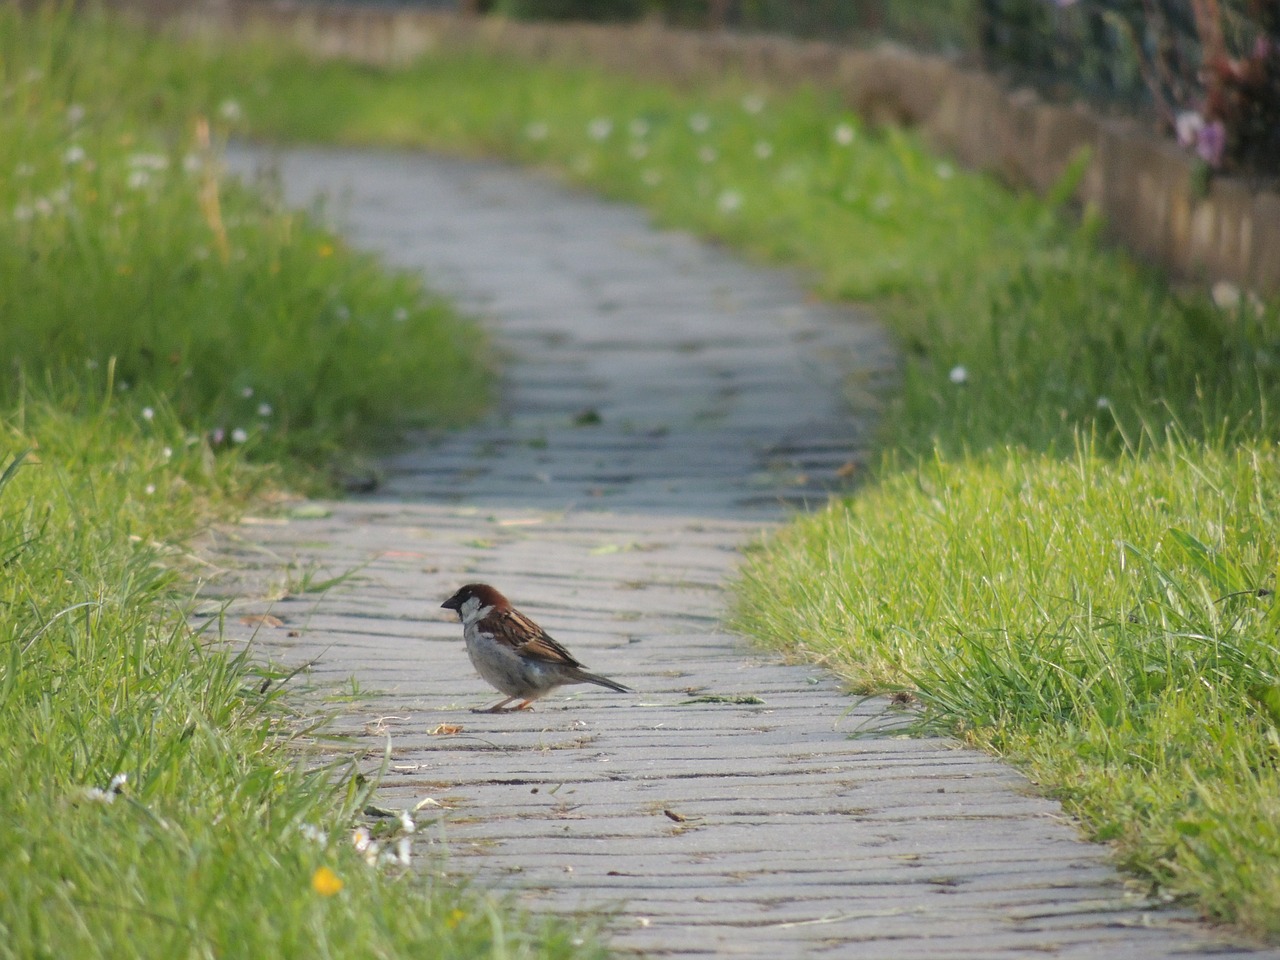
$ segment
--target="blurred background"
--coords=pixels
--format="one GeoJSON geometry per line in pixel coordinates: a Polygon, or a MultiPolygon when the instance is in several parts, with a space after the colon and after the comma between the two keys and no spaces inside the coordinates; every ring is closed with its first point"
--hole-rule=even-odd
{"type": "Polygon", "coordinates": [[[450,10],[531,20],[652,21],[680,27],[783,33],[799,37],[862,44],[891,41],[980,65],[1017,85],[1029,85],[1051,101],[1085,98],[1096,106],[1142,114],[1198,152],[1209,168],[1280,174],[1280,0],[347,0],[354,4],[450,10]]]}

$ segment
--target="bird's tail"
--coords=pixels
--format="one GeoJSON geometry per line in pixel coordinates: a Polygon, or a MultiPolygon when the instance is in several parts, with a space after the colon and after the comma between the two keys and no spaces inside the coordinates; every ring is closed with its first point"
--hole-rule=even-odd
{"type": "Polygon", "coordinates": [[[578,671],[577,677],[579,681],[593,683],[617,692],[628,693],[633,692],[629,687],[601,675],[591,673],[584,671],[578,671]]]}

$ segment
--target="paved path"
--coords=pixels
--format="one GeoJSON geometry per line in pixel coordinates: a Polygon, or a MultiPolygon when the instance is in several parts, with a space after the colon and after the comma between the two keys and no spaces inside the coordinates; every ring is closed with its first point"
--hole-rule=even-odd
{"type": "Polygon", "coordinates": [[[350,240],[416,270],[484,318],[510,361],[501,412],[477,427],[395,456],[379,495],[329,505],[329,516],[244,528],[225,548],[252,578],[277,578],[283,565],[360,573],[324,595],[297,594],[270,606],[286,627],[263,631],[269,654],[290,663],[311,659],[320,684],[359,678],[359,696],[337,705],[340,726],[362,738],[375,769],[389,736],[392,762],[379,797],[393,808],[432,798],[445,806],[434,829],[448,840],[447,870],[494,880],[537,908],[612,910],[614,948],[663,956],[936,958],[1067,957],[1157,958],[1222,947],[1210,930],[1127,891],[1100,847],[1082,843],[1059,809],[1008,768],[947,740],[895,736],[900,719],[881,701],[857,702],[818,668],[783,664],[722,630],[723,588],[745,542],[785,518],[789,503],[818,498],[866,454],[867,413],[842,408],[841,375],[873,387],[892,370],[892,352],[867,316],[814,303],[788,273],[748,266],[681,233],[654,231],[643,216],[497,165],[383,153],[294,151],[282,159],[283,180],[296,203],[324,192],[350,240]],[[456,623],[438,605],[463,581],[490,580],[591,666],[636,688],[634,696],[576,687],[526,713],[492,716],[468,712],[498,699],[471,671],[456,623]]]}

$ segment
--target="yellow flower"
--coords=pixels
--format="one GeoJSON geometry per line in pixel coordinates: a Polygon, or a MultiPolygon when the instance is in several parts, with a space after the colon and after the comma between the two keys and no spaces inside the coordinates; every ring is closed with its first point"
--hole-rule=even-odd
{"type": "Polygon", "coordinates": [[[448,928],[453,929],[466,917],[465,911],[459,908],[455,908],[448,915],[446,919],[446,924],[448,928]]]}
{"type": "Polygon", "coordinates": [[[335,895],[343,889],[344,884],[342,880],[333,870],[326,866],[321,866],[314,872],[311,882],[312,887],[320,896],[329,897],[335,895]]]}
{"type": "Polygon", "coordinates": [[[330,256],[334,253],[334,248],[332,244],[324,243],[319,246],[318,251],[319,257],[326,258],[330,256]]]}

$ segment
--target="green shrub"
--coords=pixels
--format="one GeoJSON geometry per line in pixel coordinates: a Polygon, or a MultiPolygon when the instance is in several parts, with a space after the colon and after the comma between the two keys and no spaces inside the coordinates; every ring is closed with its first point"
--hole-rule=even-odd
{"type": "Polygon", "coordinates": [[[640,16],[644,9],[644,0],[494,0],[492,11],[518,19],[543,20],[571,20],[606,21],[633,20],[640,16]]]}

